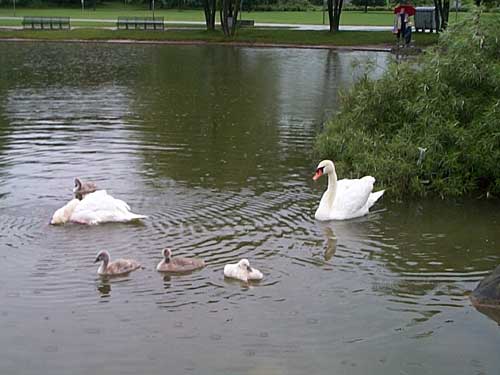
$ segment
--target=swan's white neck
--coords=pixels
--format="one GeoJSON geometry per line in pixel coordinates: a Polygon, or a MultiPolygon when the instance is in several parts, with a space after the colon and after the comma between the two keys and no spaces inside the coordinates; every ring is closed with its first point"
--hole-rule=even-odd
{"type": "Polygon", "coordinates": [[[334,200],[335,200],[337,189],[337,177],[336,173],[335,168],[333,168],[333,172],[329,173],[328,174],[328,186],[325,195],[327,198],[327,202],[329,208],[333,207],[334,200]]]}

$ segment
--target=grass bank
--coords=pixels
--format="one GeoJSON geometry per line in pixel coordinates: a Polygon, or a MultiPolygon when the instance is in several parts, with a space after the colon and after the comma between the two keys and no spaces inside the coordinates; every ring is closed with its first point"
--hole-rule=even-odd
{"type": "Polygon", "coordinates": [[[341,110],[318,137],[315,149],[319,158],[328,158],[336,161],[339,176],[352,178],[369,173],[378,179],[377,184],[388,189],[388,194],[401,197],[431,194],[441,196],[458,196],[475,193],[485,196],[500,195],[500,31],[500,15],[485,17],[478,11],[462,22],[453,26],[439,38],[438,47],[433,51],[428,51],[419,62],[393,64],[380,80],[371,80],[365,76],[343,97],[341,110]]]}
{"type": "MultiPolygon", "coordinates": [[[[311,46],[315,45],[334,46],[371,46],[390,45],[394,44],[394,35],[389,32],[344,31],[337,33],[330,33],[326,31],[305,31],[274,29],[241,29],[234,38],[226,38],[221,31],[189,30],[147,31],[104,30],[99,29],[77,29],[69,31],[40,31],[26,30],[0,31],[0,39],[10,39],[63,40],[105,40],[170,41],[230,43],[249,43],[301,45],[311,46]]],[[[415,38],[417,46],[427,46],[436,42],[437,38],[436,34],[419,34],[415,38]]]]}

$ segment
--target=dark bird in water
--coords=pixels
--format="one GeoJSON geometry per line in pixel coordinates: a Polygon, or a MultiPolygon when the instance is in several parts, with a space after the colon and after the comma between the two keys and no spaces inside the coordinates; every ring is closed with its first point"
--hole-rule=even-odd
{"type": "Polygon", "coordinates": [[[76,199],[81,200],[88,194],[96,191],[97,187],[95,183],[91,182],[82,182],[79,178],[75,178],[75,185],[73,191],[76,199]]]}
{"type": "Polygon", "coordinates": [[[160,272],[165,272],[178,273],[189,272],[201,268],[205,267],[205,262],[201,259],[192,258],[172,257],[172,252],[169,248],[165,248],[162,252],[164,259],[158,264],[156,269],[160,272]]]}

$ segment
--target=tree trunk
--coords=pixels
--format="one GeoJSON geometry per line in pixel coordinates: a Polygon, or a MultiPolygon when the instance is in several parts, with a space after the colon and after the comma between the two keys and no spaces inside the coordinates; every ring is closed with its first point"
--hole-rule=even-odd
{"type": "Polygon", "coordinates": [[[364,11],[364,13],[367,13],[368,1],[369,0],[365,0],[364,11]]]}
{"type": "Polygon", "coordinates": [[[240,5],[240,0],[222,0],[221,9],[221,24],[223,32],[227,36],[234,36],[236,32],[237,26],[237,18],[239,13],[240,5]]]}
{"type": "Polygon", "coordinates": [[[438,33],[440,30],[440,26],[441,22],[440,21],[440,15],[438,3],[439,0],[434,0],[435,12],[434,11],[435,16],[436,32],[438,33]]]}
{"type": "Polygon", "coordinates": [[[328,0],[328,14],[329,18],[330,32],[337,32],[339,31],[340,21],[341,12],[343,4],[343,0],[328,0]]]}
{"type": "Polygon", "coordinates": [[[221,0],[220,17],[221,25],[224,35],[229,36],[230,31],[230,27],[228,18],[229,10],[229,4],[230,0],[221,0]]]}
{"type": "Polygon", "coordinates": [[[450,0],[434,0],[434,2],[436,10],[436,26],[437,30],[444,30],[447,28],[449,16],[450,2],[450,0]],[[439,23],[438,21],[439,18],[439,23]]]}
{"type": "Polygon", "coordinates": [[[336,31],[333,27],[334,23],[333,8],[333,0],[327,0],[328,10],[329,24],[330,28],[330,32],[332,32],[336,31]]]}
{"type": "Polygon", "coordinates": [[[443,29],[446,29],[448,25],[449,16],[450,6],[450,0],[443,0],[443,11],[442,15],[443,25],[442,24],[443,29]]]}
{"type": "Polygon", "coordinates": [[[225,22],[223,16],[222,4],[220,3],[219,15],[221,26],[222,31],[223,29],[224,35],[225,33],[225,22]]]}
{"type": "Polygon", "coordinates": [[[340,18],[343,4],[343,0],[334,0],[334,5],[335,3],[334,10],[334,27],[335,31],[339,31],[340,23],[340,18]]]}
{"type": "Polygon", "coordinates": [[[237,23],[238,17],[240,10],[241,0],[234,0],[233,22],[232,24],[231,33],[230,35],[233,36],[235,35],[237,28],[237,23]]]}
{"type": "Polygon", "coordinates": [[[216,0],[203,0],[204,11],[207,30],[215,30],[215,24],[216,4],[216,0]]]}

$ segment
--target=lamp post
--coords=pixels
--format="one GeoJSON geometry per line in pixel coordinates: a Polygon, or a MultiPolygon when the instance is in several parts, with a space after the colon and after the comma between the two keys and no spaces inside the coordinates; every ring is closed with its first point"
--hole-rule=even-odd
{"type": "Polygon", "coordinates": [[[84,11],[84,0],[81,0],[82,10],[83,13],[84,11]]]}
{"type": "Polygon", "coordinates": [[[16,15],[16,0],[13,0],[13,6],[14,18],[16,15]]]}
{"type": "Polygon", "coordinates": [[[155,6],[155,0],[152,0],[152,8],[153,20],[155,16],[155,14],[154,16],[155,6]]]}

